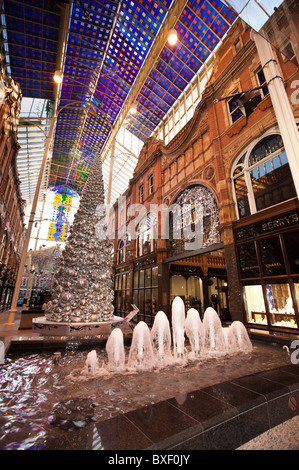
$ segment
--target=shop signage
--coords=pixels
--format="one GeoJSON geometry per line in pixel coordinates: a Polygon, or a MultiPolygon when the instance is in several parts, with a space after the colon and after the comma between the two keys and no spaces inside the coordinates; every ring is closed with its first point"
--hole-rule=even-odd
{"type": "Polygon", "coordinates": [[[278,230],[282,230],[289,227],[299,224],[299,211],[295,210],[290,212],[255,223],[239,229],[235,231],[236,241],[252,237],[262,235],[266,233],[270,233],[278,230]]]}
{"type": "Polygon", "coordinates": [[[170,271],[183,274],[184,273],[198,275],[202,275],[202,272],[201,267],[193,266],[195,267],[190,266],[186,266],[171,264],[170,267],[170,271]]]}
{"type": "Polygon", "coordinates": [[[299,217],[297,213],[292,213],[287,215],[269,220],[262,223],[262,232],[266,232],[283,228],[289,227],[289,226],[298,224],[299,220],[299,217]]]}

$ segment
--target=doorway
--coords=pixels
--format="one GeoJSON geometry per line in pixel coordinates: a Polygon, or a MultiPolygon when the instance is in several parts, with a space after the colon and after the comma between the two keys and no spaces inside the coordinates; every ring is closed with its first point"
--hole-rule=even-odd
{"type": "Polygon", "coordinates": [[[202,318],[203,315],[203,310],[204,306],[203,297],[203,285],[202,280],[200,276],[193,275],[189,276],[185,276],[181,274],[176,274],[171,276],[170,281],[170,297],[171,303],[176,296],[180,296],[183,300],[185,304],[186,311],[191,308],[195,308],[200,314],[202,318]]]}
{"type": "Polygon", "coordinates": [[[222,321],[231,321],[229,309],[228,292],[228,286],[227,279],[222,277],[210,276],[207,280],[209,305],[217,312],[220,317],[222,321]]]}

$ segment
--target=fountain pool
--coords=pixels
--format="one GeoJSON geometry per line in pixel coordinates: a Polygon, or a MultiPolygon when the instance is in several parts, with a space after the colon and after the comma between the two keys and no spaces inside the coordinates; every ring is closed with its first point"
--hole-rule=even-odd
{"type": "Polygon", "coordinates": [[[289,357],[281,347],[262,344],[252,344],[243,325],[236,322],[229,328],[223,328],[211,308],[201,321],[197,311],[188,311],[186,316],[183,302],[177,300],[173,306],[173,348],[170,347],[171,332],[169,323],[163,312],[157,314],[152,330],[143,322],[139,322],[134,330],[130,347],[125,346],[121,329],[116,328],[108,338],[105,348],[89,351],[64,351],[59,354],[44,353],[18,356],[8,354],[0,370],[0,407],[2,411],[0,419],[0,449],[46,449],[50,442],[56,441],[58,446],[78,430],[92,423],[105,420],[135,409],[174,397],[181,401],[187,393],[227,380],[289,364],[289,357]],[[175,318],[177,306],[179,312],[175,318]]]}
{"type": "MultiPolygon", "coordinates": [[[[98,367],[93,376],[86,370],[87,351],[73,350],[62,352],[60,360],[56,361],[53,354],[47,353],[19,355],[9,354],[0,369],[0,407],[2,412],[0,419],[0,449],[47,449],[48,443],[54,440],[60,449],[66,439],[76,439],[78,430],[94,422],[106,420],[129,411],[176,396],[180,401],[190,392],[228,380],[290,364],[290,359],[282,346],[253,342],[253,348],[250,354],[243,353],[226,357],[212,358],[205,360],[190,360],[186,363],[178,362],[169,366],[140,371],[112,372],[107,371],[104,365],[108,364],[105,348],[96,350],[98,367]]],[[[129,355],[129,347],[125,346],[126,360],[129,355]]],[[[186,350],[187,354],[193,352],[188,344],[186,350]]]]}

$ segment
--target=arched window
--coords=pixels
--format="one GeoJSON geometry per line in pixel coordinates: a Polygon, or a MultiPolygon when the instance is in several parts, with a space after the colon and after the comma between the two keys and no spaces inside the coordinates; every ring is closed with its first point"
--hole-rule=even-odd
{"type": "Polygon", "coordinates": [[[267,208],[284,201],[296,197],[296,192],[293,181],[282,139],[279,134],[270,134],[263,138],[240,157],[236,161],[232,169],[233,187],[235,198],[238,218],[241,218],[267,208]]]}
{"type": "Polygon", "coordinates": [[[183,191],[173,205],[169,217],[169,241],[168,245],[169,251],[172,255],[176,255],[188,250],[193,250],[207,247],[216,244],[220,242],[220,235],[217,229],[219,222],[219,217],[217,204],[214,195],[207,187],[201,185],[197,185],[183,191]]]}
{"type": "Polygon", "coordinates": [[[129,235],[127,235],[121,240],[120,241],[118,247],[118,264],[124,263],[124,262],[128,260],[130,256],[130,251],[129,253],[131,239],[129,235]]]}
{"type": "Polygon", "coordinates": [[[155,250],[156,248],[158,233],[158,220],[157,215],[153,213],[148,215],[145,219],[143,219],[139,225],[138,232],[137,256],[142,256],[151,252],[155,250]]]}

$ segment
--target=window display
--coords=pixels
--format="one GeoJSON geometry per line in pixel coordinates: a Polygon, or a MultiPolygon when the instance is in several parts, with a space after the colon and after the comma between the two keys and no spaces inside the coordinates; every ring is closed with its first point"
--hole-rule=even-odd
{"type": "Polygon", "coordinates": [[[267,299],[269,307],[270,314],[271,324],[275,326],[281,326],[291,328],[297,328],[297,323],[296,321],[294,307],[290,289],[289,284],[267,284],[266,287],[267,299]]]}
{"type": "Polygon", "coordinates": [[[262,285],[248,285],[244,287],[245,306],[246,312],[247,322],[260,324],[267,325],[267,320],[266,311],[263,294],[262,285]]]}
{"type": "Polygon", "coordinates": [[[289,260],[290,268],[291,272],[294,274],[299,274],[299,251],[298,236],[298,232],[296,231],[284,235],[284,239],[289,260]]]}
{"type": "Polygon", "coordinates": [[[273,237],[262,240],[259,243],[262,260],[264,276],[273,276],[286,274],[286,270],[279,238],[278,235],[277,237],[273,237]]]}

